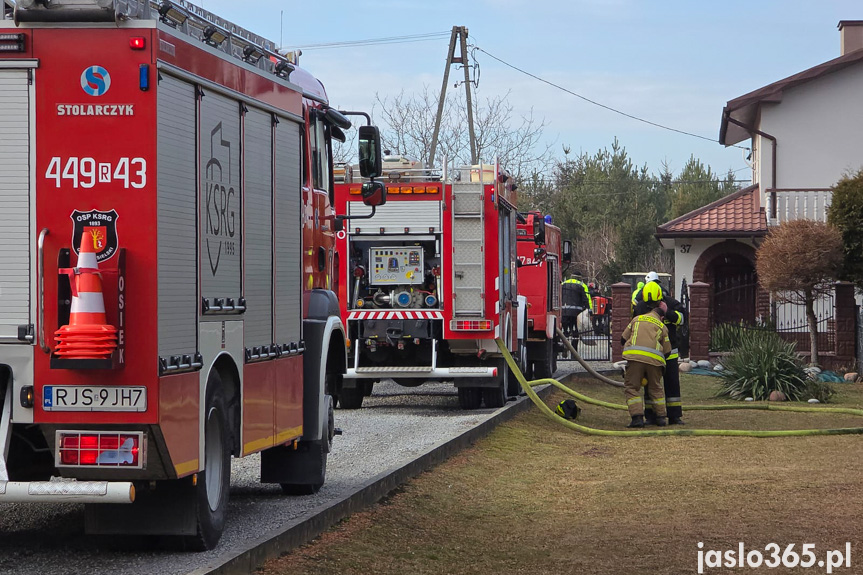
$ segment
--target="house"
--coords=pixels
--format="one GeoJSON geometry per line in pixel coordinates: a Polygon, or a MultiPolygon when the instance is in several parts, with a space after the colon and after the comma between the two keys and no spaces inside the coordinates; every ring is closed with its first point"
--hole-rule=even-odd
{"type": "MultiPolygon", "coordinates": [[[[756,248],[771,226],[793,219],[808,218],[825,221],[831,200],[831,188],[845,174],[863,168],[863,152],[859,143],[863,128],[863,27],[863,21],[839,21],[840,53],[838,57],[728,101],[722,112],[719,143],[729,146],[742,143],[751,147],[753,185],[659,226],[656,235],[664,248],[674,250],[676,281],[709,283],[710,324],[744,321],[749,323],[768,318],[776,320],[775,309],[771,317],[770,297],[758,284],[754,265],[756,248]]],[[[832,302],[823,305],[824,317],[832,320],[832,302]]]]}

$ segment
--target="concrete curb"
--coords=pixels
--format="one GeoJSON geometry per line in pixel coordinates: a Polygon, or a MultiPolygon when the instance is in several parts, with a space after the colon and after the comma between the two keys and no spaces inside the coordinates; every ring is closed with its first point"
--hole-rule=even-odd
{"type": "MultiPolygon", "coordinates": [[[[280,529],[264,534],[257,542],[247,545],[244,550],[227,554],[216,558],[207,565],[191,571],[186,575],[250,575],[265,562],[292,550],[310,541],[346,517],[379,501],[410,479],[448,459],[454,454],[486,436],[498,425],[529,409],[533,405],[528,397],[519,397],[517,401],[500,409],[485,421],[453,438],[440,443],[399,468],[382,473],[363,484],[353,493],[333,502],[322,505],[280,529]]],[[[553,388],[549,384],[536,391],[543,398],[550,394],[553,388]]]]}

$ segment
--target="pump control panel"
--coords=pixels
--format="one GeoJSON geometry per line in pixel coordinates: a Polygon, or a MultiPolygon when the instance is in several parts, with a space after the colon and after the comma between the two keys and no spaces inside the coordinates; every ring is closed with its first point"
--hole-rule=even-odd
{"type": "Polygon", "coordinates": [[[369,253],[371,274],[370,285],[416,285],[424,283],[423,252],[422,247],[403,247],[385,247],[371,248],[369,253]]]}

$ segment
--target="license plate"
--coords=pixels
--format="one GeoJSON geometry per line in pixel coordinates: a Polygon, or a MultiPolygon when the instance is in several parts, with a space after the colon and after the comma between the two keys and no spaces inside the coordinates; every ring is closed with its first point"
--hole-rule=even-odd
{"type": "Polygon", "coordinates": [[[44,386],[42,405],[44,411],[123,411],[142,412],[147,410],[147,390],[144,386],[44,386]]]}

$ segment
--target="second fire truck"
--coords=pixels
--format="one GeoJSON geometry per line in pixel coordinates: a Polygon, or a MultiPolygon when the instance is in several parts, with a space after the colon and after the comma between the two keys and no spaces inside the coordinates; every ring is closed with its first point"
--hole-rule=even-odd
{"type": "Polygon", "coordinates": [[[373,214],[360,200],[362,184],[346,166],[343,183],[336,184],[336,209],[353,217],[337,235],[340,274],[340,301],[348,332],[348,369],[338,400],[342,408],[359,408],[377,380],[392,379],[403,386],[417,386],[428,380],[454,381],[462,408],[501,407],[518,388],[493,340],[501,337],[516,357],[524,362],[523,334],[525,306],[519,302],[517,279],[516,195],[512,177],[499,165],[464,166],[451,174],[426,170],[399,156],[384,157],[383,177],[386,181],[387,203],[373,214]]]}

